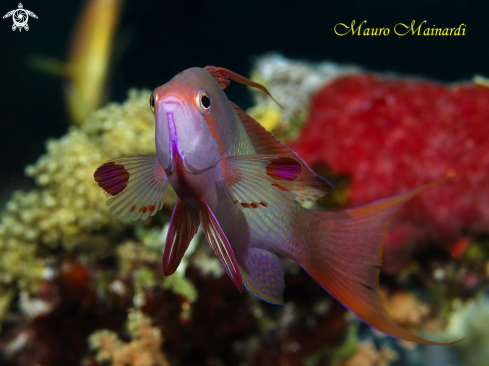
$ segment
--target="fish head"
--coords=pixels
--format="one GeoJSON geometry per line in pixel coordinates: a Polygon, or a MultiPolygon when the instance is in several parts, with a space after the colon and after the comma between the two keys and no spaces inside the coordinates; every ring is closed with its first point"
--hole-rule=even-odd
{"type": "Polygon", "coordinates": [[[160,164],[170,176],[173,172],[176,158],[180,158],[186,170],[191,173],[198,174],[216,165],[224,154],[229,144],[230,129],[227,116],[230,112],[230,103],[219,85],[207,70],[199,68],[190,68],[180,73],[165,84],[155,89],[149,101],[155,115],[155,138],[157,157],[160,164]]]}

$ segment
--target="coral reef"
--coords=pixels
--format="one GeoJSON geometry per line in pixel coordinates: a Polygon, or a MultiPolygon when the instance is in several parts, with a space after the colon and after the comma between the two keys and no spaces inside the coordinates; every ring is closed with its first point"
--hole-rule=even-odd
{"type": "Polygon", "coordinates": [[[369,75],[355,75],[336,80],[319,91],[313,97],[310,115],[301,135],[292,147],[312,166],[324,164],[336,175],[348,175],[351,179],[348,206],[357,206],[399,193],[448,176],[461,176],[430,189],[406,205],[390,230],[385,249],[385,261],[384,270],[397,271],[410,259],[412,251],[429,241],[449,249],[463,236],[473,237],[489,232],[489,184],[487,178],[489,167],[489,129],[486,121],[489,116],[489,88],[470,84],[446,86],[419,80],[380,77],[369,75]]]}
{"type": "Polygon", "coordinates": [[[486,291],[479,294],[474,298],[464,303],[459,299],[454,306],[455,311],[451,314],[447,328],[443,331],[443,337],[452,337],[456,339],[460,339],[470,334],[470,339],[456,344],[454,346],[464,360],[467,366],[484,366],[489,358],[489,335],[487,331],[487,326],[489,319],[489,295],[486,291]]]}
{"type": "Polygon", "coordinates": [[[100,330],[96,332],[89,337],[90,348],[96,351],[95,361],[102,363],[109,362],[114,366],[123,366],[127,365],[136,366],[146,366],[150,365],[157,366],[169,366],[170,364],[161,350],[162,336],[159,328],[151,326],[151,319],[144,315],[141,311],[132,309],[128,313],[127,329],[131,341],[128,343],[120,340],[115,332],[108,330],[100,330]]]}
{"type": "Polygon", "coordinates": [[[283,110],[266,95],[250,87],[257,105],[247,110],[249,114],[263,125],[267,130],[271,131],[282,140],[287,141],[293,140],[299,133],[308,113],[311,95],[324,85],[339,77],[360,71],[358,67],[346,65],[341,65],[331,62],[323,62],[315,64],[308,62],[291,60],[277,54],[269,54],[258,58],[250,75],[251,79],[266,86],[273,96],[281,104],[283,110]]]}
{"type": "MultiPolygon", "coordinates": [[[[46,154],[25,171],[36,180],[38,188],[30,192],[16,192],[7,205],[0,224],[0,340],[0,364],[20,366],[109,365],[200,365],[411,366],[423,364],[441,364],[483,366],[478,360],[486,359],[487,332],[484,327],[488,301],[486,294],[489,275],[489,255],[487,237],[479,236],[484,226],[479,216],[473,216],[463,235],[454,235],[450,251],[435,249],[413,258],[396,273],[380,276],[387,311],[397,322],[429,338],[451,340],[467,336],[467,340],[450,347],[426,347],[396,340],[379,333],[359,321],[320,287],[293,260],[283,259],[286,284],[283,307],[271,305],[247,293],[238,293],[199,231],[176,272],[166,279],[161,271],[161,257],[174,198],[172,193],[161,211],[144,221],[120,221],[109,217],[104,197],[93,180],[94,169],[108,159],[128,155],[154,153],[154,118],[148,105],[149,92],[132,90],[123,104],[110,104],[94,113],[78,127],[72,127],[65,137],[48,142],[46,154]]],[[[277,109],[268,99],[255,95],[265,116],[264,126],[291,140],[299,131],[308,111],[309,97],[324,83],[330,83],[316,95],[322,95],[332,88],[339,88],[331,98],[331,115],[354,127],[355,117],[375,116],[374,122],[363,130],[372,141],[354,142],[356,127],[331,141],[327,128],[315,133],[322,143],[302,148],[309,162],[327,164],[337,187],[328,204],[338,207],[349,201],[388,196],[389,183],[402,190],[418,184],[411,171],[389,179],[374,179],[388,164],[365,168],[376,147],[387,150],[415,127],[408,125],[397,129],[396,139],[381,144],[378,135],[366,133],[379,124],[387,137],[392,122],[385,117],[392,97],[401,112],[410,98],[396,96],[406,81],[355,75],[340,80],[336,77],[358,70],[328,63],[316,64],[286,60],[278,55],[259,58],[252,78],[265,84],[286,109],[277,109]],[[364,161],[346,153],[345,164],[352,170],[341,170],[320,155],[335,143],[345,150],[348,143],[364,161]],[[377,93],[373,101],[358,86],[347,92],[338,86],[361,79],[377,93]],[[373,179],[364,181],[360,188],[354,185],[356,170],[371,169],[373,179]],[[394,83],[393,92],[383,93],[386,82],[394,83]],[[348,187],[348,174],[354,184],[348,187]]],[[[469,98],[459,91],[475,87],[446,88],[428,83],[410,80],[410,88],[432,88],[465,114],[477,119],[487,110],[477,93],[469,98]],[[454,95],[465,100],[462,109],[454,95]]],[[[437,153],[442,154],[444,133],[436,132],[437,121],[416,136],[415,141],[437,141],[437,153]]],[[[420,110],[419,117],[435,119],[439,107],[446,112],[445,121],[451,119],[440,101],[430,111],[420,110]]],[[[461,199],[467,192],[456,187],[458,196],[454,198],[452,214],[458,214],[461,199]]],[[[483,152],[472,166],[481,179],[487,176],[477,169],[485,164],[483,152]]],[[[460,123],[457,138],[467,137],[470,122],[460,123]]],[[[440,165],[440,156],[433,153],[423,161],[440,165]]],[[[432,239],[447,247],[442,235],[433,230],[432,239]]],[[[311,133],[310,121],[302,138],[311,133]]],[[[454,154],[464,149],[455,145],[454,154]]],[[[319,107],[313,103],[312,116],[319,107]]],[[[445,189],[455,189],[452,182],[445,189]]],[[[411,114],[412,125],[418,123],[411,114]]],[[[424,170],[419,164],[413,170],[424,170]]]]}
{"type": "Polygon", "coordinates": [[[424,319],[425,320],[426,316],[429,312],[429,306],[422,302],[411,293],[403,291],[399,291],[389,295],[384,292],[384,297],[386,309],[393,320],[407,328],[412,328],[419,327],[424,319]]]}
{"type": "Polygon", "coordinates": [[[2,293],[2,303],[6,303],[11,289],[16,288],[35,292],[43,281],[52,277],[55,258],[49,254],[61,245],[67,250],[72,250],[76,246],[93,240],[80,240],[80,234],[95,232],[110,224],[115,228],[119,224],[108,215],[104,198],[93,179],[93,169],[110,158],[133,154],[147,154],[154,153],[154,123],[153,116],[148,106],[149,92],[132,90],[127,101],[121,105],[113,103],[95,112],[79,127],[72,127],[68,134],[58,140],[47,141],[47,154],[41,157],[36,164],[26,167],[26,175],[34,177],[40,189],[29,192],[16,192],[6,206],[0,225],[0,285],[5,289],[2,293]]]}
{"type": "MultiPolygon", "coordinates": [[[[186,257],[182,260],[181,265],[174,275],[164,278],[161,272],[160,264],[167,231],[169,225],[167,224],[163,229],[155,228],[148,230],[140,227],[136,229],[136,237],[139,241],[128,240],[117,246],[116,250],[119,268],[119,276],[117,281],[123,280],[132,283],[134,291],[133,300],[134,306],[140,307],[146,304],[145,291],[160,284],[161,288],[169,290],[184,297],[190,303],[196,302],[197,292],[194,285],[185,278],[185,269],[188,264],[188,259],[197,245],[198,241],[202,239],[200,235],[196,236],[191,243],[186,257]]],[[[114,284],[114,289],[117,289],[118,284],[114,284]]]]}
{"type": "Polygon", "coordinates": [[[397,353],[384,345],[380,351],[376,350],[376,349],[371,340],[365,340],[362,344],[357,350],[355,354],[340,365],[343,366],[388,366],[392,363],[389,361],[394,361],[398,359],[397,353]]]}

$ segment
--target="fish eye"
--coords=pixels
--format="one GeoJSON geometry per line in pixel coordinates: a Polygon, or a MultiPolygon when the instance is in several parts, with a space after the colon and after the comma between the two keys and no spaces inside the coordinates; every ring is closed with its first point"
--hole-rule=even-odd
{"type": "Polygon", "coordinates": [[[154,90],[151,96],[149,101],[150,107],[153,113],[155,113],[155,92],[154,90]]]}
{"type": "Polygon", "coordinates": [[[201,106],[206,110],[210,108],[210,100],[206,94],[203,94],[201,97],[201,106]]]}
{"type": "Polygon", "coordinates": [[[199,93],[197,99],[197,105],[200,113],[204,116],[208,115],[210,112],[211,104],[211,100],[208,94],[203,88],[199,88],[199,93]]]}

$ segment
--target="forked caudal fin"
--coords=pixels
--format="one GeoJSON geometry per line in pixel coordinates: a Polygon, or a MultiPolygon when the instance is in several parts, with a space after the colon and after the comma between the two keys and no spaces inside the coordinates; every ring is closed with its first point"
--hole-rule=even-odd
{"type": "Polygon", "coordinates": [[[316,233],[313,241],[306,249],[309,253],[301,265],[318,283],[345,306],[362,320],[382,332],[404,340],[431,345],[441,345],[453,343],[434,342],[422,338],[396,324],[389,316],[384,306],[383,300],[379,292],[378,277],[381,262],[382,248],[387,229],[394,215],[404,203],[426,189],[446,180],[442,179],[409,192],[385,199],[358,208],[335,212],[311,211],[310,215],[315,224],[316,233]]]}

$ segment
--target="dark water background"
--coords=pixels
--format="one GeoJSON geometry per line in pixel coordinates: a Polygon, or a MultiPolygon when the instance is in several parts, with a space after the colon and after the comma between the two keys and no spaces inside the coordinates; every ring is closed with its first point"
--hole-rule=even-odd
{"type": "MultiPolygon", "coordinates": [[[[110,80],[111,100],[123,101],[129,87],[156,88],[186,67],[211,65],[222,66],[244,75],[249,75],[255,56],[270,52],[279,52],[286,57],[314,61],[330,60],[345,63],[355,63],[369,70],[413,75],[445,82],[468,80],[476,73],[489,76],[489,41],[488,1],[394,1],[256,0],[161,1],[151,0],[126,0],[116,44],[123,52],[114,66],[110,80]],[[396,36],[393,32],[394,25],[401,22],[409,25],[413,19],[418,24],[426,19],[428,27],[457,27],[462,23],[466,24],[466,37],[438,37],[396,36]],[[332,31],[336,23],[350,24],[353,19],[358,23],[367,19],[367,27],[389,27],[392,33],[388,37],[338,36],[332,31]]],[[[33,11],[40,19],[29,19],[30,31],[12,32],[12,18],[0,20],[0,199],[13,189],[29,187],[32,183],[22,176],[25,165],[35,162],[44,151],[45,140],[50,137],[60,137],[66,132],[68,125],[62,94],[62,80],[58,77],[28,68],[26,62],[29,55],[36,54],[65,59],[72,28],[82,4],[81,0],[73,1],[49,0],[39,1],[27,0],[22,2],[25,9],[33,11]]],[[[252,102],[244,87],[235,85],[227,90],[229,97],[246,109],[252,102]]],[[[2,0],[0,10],[2,15],[18,6],[17,0],[2,0]]]]}

